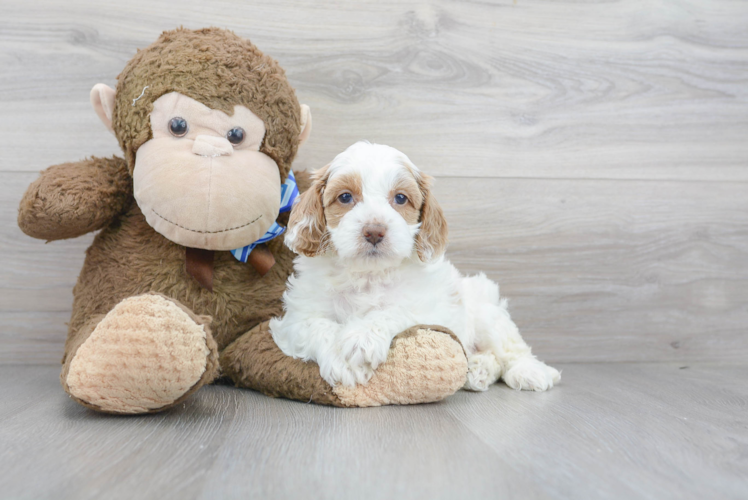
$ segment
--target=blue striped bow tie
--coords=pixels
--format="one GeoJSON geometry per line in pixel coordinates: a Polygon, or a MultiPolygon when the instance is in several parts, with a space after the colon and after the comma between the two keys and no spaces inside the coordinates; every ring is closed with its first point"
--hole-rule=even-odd
{"type": "MultiPolygon", "coordinates": [[[[251,252],[258,245],[267,242],[280,235],[284,232],[286,228],[279,225],[275,221],[266,233],[259,239],[251,244],[231,251],[232,255],[241,262],[246,263],[251,252]]],[[[284,183],[281,187],[281,200],[279,213],[289,212],[299,196],[299,193],[295,177],[292,171],[289,171],[289,175],[284,183]]]]}

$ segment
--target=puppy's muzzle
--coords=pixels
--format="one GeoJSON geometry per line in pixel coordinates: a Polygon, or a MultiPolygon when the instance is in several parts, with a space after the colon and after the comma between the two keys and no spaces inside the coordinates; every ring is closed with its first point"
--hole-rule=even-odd
{"type": "Polygon", "coordinates": [[[382,224],[368,224],[363,227],[362,232],[363,237],[371,244],[375,246],[383,240],[386,234],[386,226],[382,224]]]}

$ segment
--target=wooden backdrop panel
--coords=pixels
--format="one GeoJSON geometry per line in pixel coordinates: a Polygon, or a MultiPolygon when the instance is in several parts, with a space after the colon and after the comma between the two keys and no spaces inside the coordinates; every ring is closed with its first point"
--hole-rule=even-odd
{"type": "Polygon", "coordinates": [[[318,168],[354,141],[364,138],[398,147],[438,180],[436,190],[452,225],[449,255],[463,271],[484,271],[499,281],[515,319],[540,356],[553,361],[617,361],[742,359],[748,351],[745,332],[748,321],[748,200],[748,5],[743,2],[701,0],[644,2],[513,1],[477,2],[396,0],[345,2],[247,2],[186,0],[175,5],[141,0],[112,5],[77,0],[60,3],[44,0],[27,4],[3,2],[0,35],[0,241],[4,264],[0,269],[0,363],[58,362],[72,300],[71,291],[92,236],[46,245],[21,234],[15,222],[18,200],[39,169],[91,155],[119,154],[117,141],[100,126],[87,99],[93,83],[116,84],[116,76],[137,49],[151,43],[163,29],[217,25],[233,29],[282,62],[301,101],[313,107],[314,128],[311,140],[301,151],[295,169],[318,168]]]}
{"type": "MultiPolygon", "coordinates": [[[[745,224],[748,202],[743,183],[712,182],[526,179],[486,179],[438,177],[434,191],[444,207],[452,231],[448,257],[467,274],[483,271],[500,283],[502,294],[510,299],[510,311],[538,355],[553,361],[624,361],[744,359],[748,353],[745,332],[748,316],[748,229],[745,224]]],[[[1,335],[6,347],[0,360],[9,362],[43,358],[40,348],[57,360],[65,332],[64,321],[71,305],[71,292],[91,236],[45,245],[22,234],[13,224],[17,200],[12,199],[37,175],[29,173],[6,174],[2,200],[3,236],[2,250],[7,263],[0,272],[1,315],[7,324],[1,335]]]]}
{"type": "Polygon", "coordinates": [[[451,176],[748,180],[748,84],[748,6],[743,2],[709,0],[604,2],[503,0],[491,2],[393,0],[345,2],[305,2],[298,0],[256,2],[184,0],[178,4],[136,0],[108,5],[90,0],[43,1],[4,5],[0,29],[2,76],[0,80],[0,142],[4,156],[0,169],[36,171],[52,163],[77,159],[83,155],[116,153],[117,147],[90,112],[87,94],[94,82],[113,84],[118,73],[139,47],[147,46],[165,29],[219,25],[250,38],[283,64],[302,101],[312,105],[316,126],[311,144],[300,154],[303,165],[321,166],[342,149],[362,137],[399,147],[437,174],[451,176]]]}

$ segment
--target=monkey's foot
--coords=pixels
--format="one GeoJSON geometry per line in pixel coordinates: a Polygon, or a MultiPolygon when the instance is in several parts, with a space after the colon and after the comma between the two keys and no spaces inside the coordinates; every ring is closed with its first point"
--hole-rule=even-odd
{"type": "Polygon", "coordinates": [[[344,407],[362,407],[401,404],[413,404],[435,402],[453,394],[465,384],[468,370],[467,358],[457,337],[446,329],[433,326],[417,326],[400,333],[392,342],[386,361],[378,367],[366,385],[332,387],[322,378],[317,364],[286,356],[274,342],[268,326],[268,322],[264,322],[239,338],[221,353],[222,372],[233,379],[237,386],[257,390],[270,396],[344,407]]]}
{"type": "Polygon", "coordinates": [[[336,386],[332,390],[343,406],[354,406],[361,407],[400,404],[414,404],[434,402],[453,394],[465,384],[468,370],[467,358],[461,344],[453,334],[438,327],[417,326],[399,334],[393,341],[386,361],[377,368],[368,384],[352,386],[336,386]]]}
{"type": "Polygon", "coordinates": [[[211,335],[208,325],[210,318],[196,315],[180,304],[160,294],[147,294],[126,299],[112,309],[96,326],[91,334],[77,350],[69,364],[67,374],[63,371],[63,384],[71,396],[84,405],[103,412],[133,414],[159,411],[176,404],[203,385],[212,381],[218,374],[217,346],[211,335]]]}

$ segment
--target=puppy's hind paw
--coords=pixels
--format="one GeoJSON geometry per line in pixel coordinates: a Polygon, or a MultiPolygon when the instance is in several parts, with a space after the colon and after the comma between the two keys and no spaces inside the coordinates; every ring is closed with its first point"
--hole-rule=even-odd
{"type": "Polygon", "coordinates": [[[557,370],[534,358],[524,358],[514,363],[508,371],[502,377],[505,383],[510,387],[517,390],[524,390],[545,391],[551,388],[560,381],[560,374],[557,370]]]}
{"type": "Polygon", "coordinates": [[[492,353],[480,353],[472,356],[468,359],[468,368],[467,379],[463,389],[473,391],[486,391],[493,383],[497,381],[501,373],[501,367],[496,358],[492,353]]]}

